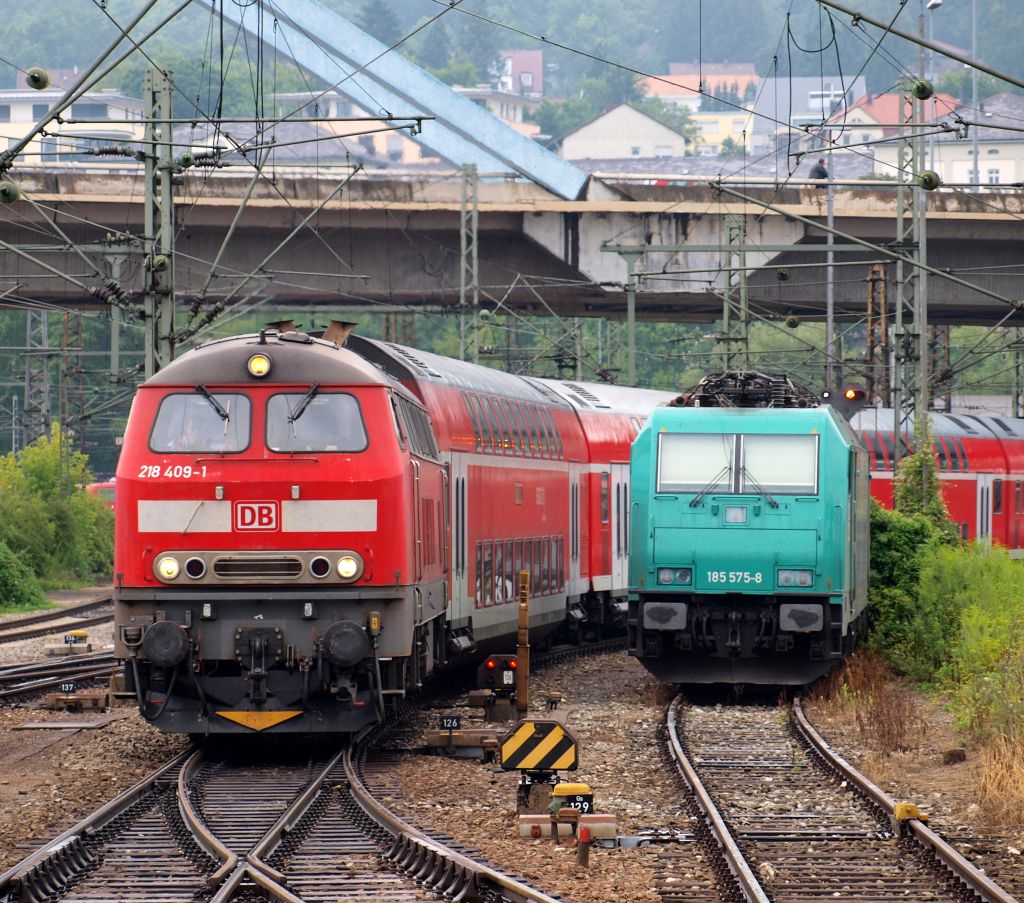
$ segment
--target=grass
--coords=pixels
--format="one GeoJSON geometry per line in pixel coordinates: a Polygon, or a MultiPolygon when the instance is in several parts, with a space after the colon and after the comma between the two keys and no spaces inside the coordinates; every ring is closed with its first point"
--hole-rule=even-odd
{"type": "Polygon", "coordinates": [[[980,748],[979,801],[982,816],[991,824],[1020,828],[1024,820],[1024,748],[1007,737],[1000,736],[988,741],[980,748]]]}
{"type": "Polygon", "coordinates": [[[874,751],[883,755],[910,750],[917,747],[925,726],[916,712],[912,694],[898,682],[882,658],[869,650],[862,650],[847,659],[845,663],[817,684],[813,691],[813,696],[826,705],[845,709],[853,718],[862,742],[874,751]]]}

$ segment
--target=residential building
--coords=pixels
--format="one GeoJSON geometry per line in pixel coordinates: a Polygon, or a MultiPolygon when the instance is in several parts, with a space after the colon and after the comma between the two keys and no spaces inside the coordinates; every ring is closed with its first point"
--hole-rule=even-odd
{"type": "Polygon", "coordinates": [[[748,153],[752,150],[752,136],[753,116],[749,112],[720,111],[716,112],[692,112],[689,117],[698,127],[698,138],[695,150],[696,155],[713,156],[719,154],[728,137],[735,148],[740,149],[745,148],[748,153]]]}
{"type": "Polygon", "coordinates": [[[371,116],[369,112],[353,103],[346,96],[334,91],[321,92],[301,91],[275,94],[274,99],[277,117],[288,116],[288,121],[292,123],[304,120],[327,120],[316,123],[319,129],[344,139],[343,146],[361,158],[368,157],[384,162],[408,164],[437,161],[427,149],[409,139],[403,131],[389,130],[387,121],[359,118],[371,116]],[[344,121],[353,117],[357,121],[344,121]]]}
{"type": "MultiPolygon", "coordinates": [[[[112,88],[85,93],[62,114],[63,123],[55,123],[47,129],[47,135],[35,137],[21,153],[23,165],[50,164],[57,162],[95,162],[101,158],[86,152],[101,146],[122,145],[133,150],[141,149],[137,143],[143,137],[143,101],[129,97],[112,88]]],[[[51,109],[65,97],[64,88],[50,88],[40,91],[26,88],[0,90],[0,147],[7,149],[16,146],[51,109]]]]}
{"type": "Polygon", "coordinates": [[[596,117],[563,137],[560,142],[561,157],[568,160],[587,159],[681,157],[686,154],[687,140],[683,135],[629,104],[621,104],[596,117]]]}
{"type": "MultiPolygon", "coordinates": [[[[968,104],[958,105],[954,114],[965,122],[967,128],[926,138],[926,156],[930,168],[938,172],[944,183],[973,183],[974,143],[977,138],[979,181],[982,186],[1014,185],[1024,182],[1024,135],[1019,130],[1024,119],[1024,96],[1008,91],[990,96],[979,102],[977,110],[968,104]]],[[[895,141],[892,146],[884,145],[876,154],[879,164],[888,163],[890,174],[896,162],[895,141]]],[[[959,125],[951,114],[944,120],[955,126],[959,125]]]]}
{"type": "Polygon", "coordinates": [[[504,50],[499,52],[500,59],[496,89],[507,94],[515,94],[533,98],[541,98],[544,93],[544,69],[543,50],[504,50]]]}
{"type": "Polygon", "coordinates": [[[851,107],[866,95],[866,82],[862,75],[848,82],[837,74],[827,74],[822,76],[785,78],[766,78],[759,84],[753,106],[756,114],[751,131],[752,152],[756,154],[768,153],[778,148],[799,151],[803,140],[814,126],[823,124],[851,107]]]}
{"type": "MultiPolygon", "coordinates": [[[[716,99],[742,105],[750,102],[756,93],[759,82],[753,63],[725,64],[708,64],[675,62],[669,64],[669,74],[639,79],[645,91],[645,96],[659,99],[666,103],[686,107],[693,112],[715,105],[716,99]]],[[[730,109],[726,104],[722,109],[730,109]]]]}
{"type": "Polygon", "coordinates": [[[481,85],[471,88],[455,87],[454,90],[489,110],[492,114],[522,134],[532,137],[540,133],[540,127],[525,120],[525,115],[540,106],[540,98],[528,95],[511,93],[495,89],[487,85],[481,85]]]}

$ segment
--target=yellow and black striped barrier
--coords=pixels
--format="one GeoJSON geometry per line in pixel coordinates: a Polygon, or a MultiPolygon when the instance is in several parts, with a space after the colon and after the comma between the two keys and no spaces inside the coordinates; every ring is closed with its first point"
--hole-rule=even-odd
{"type": "Polygon", "coordinates": [[[501,744],[501,767],[506,770],[553,771],[576,770],[578,766],[577,744],[574,738],[562,724],[556,721],[527,720],[518,722],[505,737],[501,744]]]}

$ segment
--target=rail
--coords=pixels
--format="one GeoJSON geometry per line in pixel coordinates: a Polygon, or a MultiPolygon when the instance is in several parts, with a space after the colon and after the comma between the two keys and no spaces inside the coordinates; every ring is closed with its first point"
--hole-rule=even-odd
{"type": "Polygon", "coordinates": [[[344,768],[352,796],[368,817],[395,839],[383,857],[399,871],[410,876],[444,899],[464,900],[478,898],[484,888],[488,888],[517,903],[560,903],[556,899],[460,853],[410,825],[380,803],[364,784],[355,759],[360,749],[359,744],[373,728],[368,728],[344,754],[344,768]]]}
{"type": "MultiPolygon", "coordinates": [[[[1020,903],[1015,898],[986,876],[929,827],[918,819],[910,818],[905,820],[907,827],[924,847],[931,850],[941,863],[972,891],[987,903],[1020,903]]],[[[897,802],[835,752],[807,720],[798,697],[793,704],[793,712],[797,727],[808,742],[828,764],[854,785],[884,812],[893,813],[897,802]]]]}
{"type": "Polygon", "coordinates": [[[679,711],[684,702],[681,695],[675,698],[669,707],[667,718],[667,727],[669,738],[669,750],[681,775],[691,790],[701,811],[744,898],[749,903],[770,903],[770,899],[758,881],[731,834],[720,812],[696,772],[684,750],[678,734],[677,724],[679,711]]]}
{"type": "Polygon", "coordinates": [[[83,843],[86,837],[96,833],[152,790],[163,779],[189,757],[190,750],[185,750],[162,765],[131,787],[0,875],[0,899],[8,897],[13,899],[34,898],[31,889],[40,886],[60,886],[88,866],[91,858],[83,843]]]}

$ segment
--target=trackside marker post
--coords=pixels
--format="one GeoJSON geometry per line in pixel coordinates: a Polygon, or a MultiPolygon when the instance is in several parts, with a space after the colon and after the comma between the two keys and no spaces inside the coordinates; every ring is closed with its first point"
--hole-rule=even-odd
{"type": "Polygon", "coordinates": [[[530,572],[522,569],[519,573],[518,602],[518,634],[517,653],[518,667],[516,675],[516,708],[520,718],[526,717],[529,706],[529,679],[530,663],[529,630],[530,572]]]}

